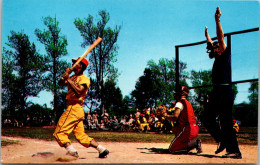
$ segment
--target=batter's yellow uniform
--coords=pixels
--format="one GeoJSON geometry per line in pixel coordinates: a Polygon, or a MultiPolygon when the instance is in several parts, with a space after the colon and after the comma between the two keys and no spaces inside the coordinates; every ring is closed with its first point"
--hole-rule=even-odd
{"type": "Polygon", "coordinates": [[[83,124],[83,120],[85,116],[85,113],[83,109],[83,104],[86,94],[87,96],[88,89],[90,85],[90,80],[86,75],[82,74],[83,75],[74,75],[70,78],[75,84],[80,85],[86,84],[87,88],[85,90],[81,95],[77,95],[72,89],[70,85],[68,85],[68,92],[66,96],[67,103],[67,107],[63,114],[61,116],[59,120],[56,128],[54,134],[53,134],[58,143],[61,147],[65,147],[66,142],[67,143],[71,143],[70,138],[69,140],[68,136],[72,131],[79,143],[86,147],[89,147],[90,143],[93,138],[90,137],[85,133],[83,124]]]}

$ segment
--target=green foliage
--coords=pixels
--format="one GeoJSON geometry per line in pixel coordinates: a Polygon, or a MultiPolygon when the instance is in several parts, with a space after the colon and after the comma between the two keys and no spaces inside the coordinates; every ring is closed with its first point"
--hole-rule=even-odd
{"type": "Polygon", "coordinates": [[[1,139],[1,146],[6,146],[14,144],[20,144],[19,141],[7,139],[1,139]]]}
{"type": "MultiPolygon", "coordinates": [[[[196,87],[201,86],[203,86],[212,85],[212,81],[211,76],[212,72],[210,71],[204,70],[206,71],[196,71],[192,70],[191,73],[190,79],[191,79],[192,86],[196,87]]],[[[201,104],[205,102],[208,98],[210,93],[211,93],[212,89],[212,87],[206,87],[204,88],[197,88],[194,90],[195,94],[195,100],[199,102],[201,104]]]]}
{"type": "Polygon", "coordinates": [[[116,83],[114,81],[110,80],[111,81],[107,81],[104,86],[104,90],[103,95],[104,93],[103,99],[104,97],[103,104],[105,109],[107,109],[107,112],[112,116],[117,115],[115,116],[120,116],[125,114],[123,107],[123,97],[121,91],[119,87],[116,87],[116,83]]]}
{"type": "Polygon", "coordinates": [[[250,102],[250,104],[254,105],[255,107],[258,103],[258,81],[255,81],[250,83],[251,84],[249,90],[248,90],[250,94],[248,97],[250,102]]]}
{"type": "Polygon", "coordinates": [[[241,123],[242,125],[247,127],[248,126],[257,126],[258,124],[258,109],[257,107],[252,105],[253,104],[248,104],[244,102],[243,103],[236,105],[234,105],[233,112],[233,118],[235,118],[237,120],[241,121],[241,123]]]}
{"type": "Polygon", "coordinates": [[[25,125],[30,126],[47,126],[51,125],[52,121],[53,120],[50,111],[51,113],[51,110],[45,106],[42,106],[38,104],[31,104],[26,110],[26,116],[29,117],[29,121],[26,121],[25,125]]]}
{"type": "Polygon", "coordinates": [[[49,17],[45,17],[43,20],[44,24],[47,28],[47,30],[43,30],[37,29],[35,31],[36,36],[37,36],[39,41],[45,46],[46,54],[44,57],[45,65],[44,64],[45,70],[49,71],[45,74],[45,77],[43,83],[43,84],[46,90],[52,92],[54,96],[53,104],[54,110],[54,115],[56,118],[56,122],[57,122],[59,114],[64,110],[58,108],[58,100],[59,94],[60,96],[59,90],[64,89],[57,84],[59,80],[66,68],[67,68],[71,65],[70,64],[60,58],[67,55],[67,41],[66,37],[60,34],[61,30],[58,25],[59,25],[59,22],[54,18],[49,17]]]}
{"type": "Polygon", "coordinates": [[[96,83],[95,79],[90,78],[91,82],[90,87],[89,87],[87,96],[86,96],[84,104],[89,110],[91,113],[94,110],[98,110],[100,103],[100,99],[96,93],[97,93],[96,87],[95,83],[96,85],[96,83]]]}
{"type": "Polygon", "coordinates": [[[129,115],[135,113],[136,110],[134,109],[135,105],[134,100],[133,98],[127,95],[123,98],[123,108],[125,111],[125,115],[129,115]]]}
{"type": "Polygon", "coordinates": [[[248,90],[250,94],[248,97],[250,102],[248,103],[243,102],[243,103],[234,106],[233,114],[235,119],[240,120],[244,127],[245,126],[257,126],[258,124],[258,81],[254,81],[256,82],[251,82],[251,84],[248,90]]]}
{"type": "Polygon", "coordinates": [[[133,97],[135,102],[135,106],[141,108],[139,109],[143,109],[147,107],[151,107],[154,106],[159,96],[159,87],[156,87],[159,85],[157,81],[156,80],[154,75],[150,69],[146,68],[144,72],[144,75],[139,78],[135,86],[135,91],[134,89],[131,93],[132,98],[133,97]]]}
{"type": "MultiPolygon", "coordinates": [[[[165,104],[169,103],[174,100],[173,95],[173,94],[175,90],[175,61],[166,59],[165,58],[161,58],[158,63],[158,64],[152,60],[151,59],[148,63],[148,67],[144,70],[144,75],[139,78],[136,84],[135,89],[136,90],[133,90],[131,94],[135,101],[136,106],[142,109],[146,108],[147,107],[155,107],[164,102],[165,104]]],[[[180,84],[188,86],[186,80],[188,76],[188,74],[184,71],[186,68],[186,64],[185,64],[181,62],[180,65],[180,84]]]]}
{"type": "Polygon", "coordinates": [[[2,87],[3,99],[3,107],[10,111],[9,113],[11,117],[16,117],[20,118],[22,116],[16,116],[16,114],[22,113],[26,109],[28,97],[37,96],[42,89],[42,78],[43,68],[42,70],[43,62],[43,58],[37,53],[35,44],[30,42],[28,36],[22,32],[17,32],[11,31],[11,36],[8,37],[8,43],[5,43],[12,49],[7,50],[5,47],[3,50],[3,63],[2,67],[3,79],[2,87]],[[18,110],[20,112],[14,112],[18,110]]]}
{"type": "MultiPolygon", "coordinates": [[[[101,19],[95,24],[93,18],[90,14],[87,18],[83,19],[78,18],[73,22],[83,38],[83,42],[81,46],[84,48],[92,44],[99,36],[103,39],[101,43],[93,50],[91,52],[89,56],[89,62],[88,71],[90,75],[94,80],[95,83],[92,83],[92,87],[94,84],[95,86],[89,90],[92,90],[98,98],[94,98],[87,101],[92,102],[96,101],[96,104],[103,103],[104,99],[103,89],[106,81],[106,79],[115,81],[118,76],[117,70],[113,65],[117,60],[116,55],[117,57],[117,51],[118,47],[116,44],[121,27],[117,26],[113,29],[107,26],[108,22],[110,19],[110,14],[103,10],[98,13],[101,19]]],[[[99,106],[103,108],[103,105],[99,106]]]]}
{"type": "Polygon", "coordinates": [[[61,88],[57,85],[59,80],[59,79],[66,68],[70,66],[70,64],[60,59],[62,56],[66,56],[67,54],[67,50],[66,48],[67,44],[67,40],[65,36],[61,36],[60,33],[61,29],[58,27],[59,23],[56,19],[56,18],[47,17],[43,18],[44,24],[47,28],[47,30],[43,30],[37,29],[35,31],[36,36],[37,36],[39,41],[45,46],[46,54],[44,57],[45,66],[44,66],[48,72],[44,80],[44,85],[47,90],[53,92],[61,88]]]}
{"type": "MultiPolygon", "coordinates": [[[[116,132],[98,131],[94,131],[88,130],[87,133],[90,137],[94,137],[97,141],[102,142],[100,141],[121,142],[137,142],[160,143],[169,143],[173,140],[174,136],[173,134],[161,134],[147,133],[125,132],[116,132]]],[[[52,134],[53,134],[55,128],[53,127],[43,128],[37,127],[33,127],[29,128],[3,128],[2,131],[2,135],[5,136],[13,136],[11,137],[19,136],[45,140],[55,140],[52,134]]],[[[238,142],[241,144],[257,145],[257,127],[251,128],[242,128],[240,127],[241,132],[243,132],[243,134],[239,134],[238,142]]],[[[197,137],[201,139],[202,139],[203,143],[206,143],[215,144],[214,140],[210,135],[206,134],[201,134],[197,137]]],[[[77,142],[76,138],[71,134],[69,137],[72,141],[73,142],[77,142]]]]}

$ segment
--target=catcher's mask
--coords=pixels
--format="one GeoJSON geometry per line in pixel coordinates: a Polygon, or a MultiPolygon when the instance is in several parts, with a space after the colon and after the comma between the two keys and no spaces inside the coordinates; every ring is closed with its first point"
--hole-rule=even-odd
{"type": "Polygon", "coordinates": [[[178,86],[176,89],[176,91],[174,95],[178,97],[179,96],[186,96],[187,97],[189,93],[189,88],[188,88],[185,86],[178,86]]]}
{"type": "Polygon", "coordinates": [[[214,49],[219,48],[219,44],[216,40],[215,42],[207,42],[207,48],[206,46],[207,52],[208,54],[209,52],[209,58],[211,58],[211,59],[215,57],[215,54],[214,49]]]}

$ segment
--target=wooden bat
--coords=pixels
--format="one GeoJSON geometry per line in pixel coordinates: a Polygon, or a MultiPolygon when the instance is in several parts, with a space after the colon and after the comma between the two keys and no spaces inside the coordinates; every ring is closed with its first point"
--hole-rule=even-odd
{"type": "Polygon", "coordinates": [[[78,65],[82,60],[82,59],[86,57],[88,53],[94,49],[102,40],[103,39],[99,37],[93,42],[92,46],[91,44],[90,46],[84,53],[80,58],[80,59],[76,61],[76,62],[71,68],[71,70],[73,70],[77,64],[78,65]]]}
{"type": "MultiPolygon", "coordinates": [[[[88,53],[94,49],[102,40],[102,38],[98,37],[92,44],[91,46],[90,44],[90,46],[84,53],[80,58],[80,59],[75,62],[75,64],[73,64],[73,65],[70,69],[70,74],[76,66],[82,61],[82,59],[86,57],[88,53]]],[[[64,80],[63,76],[62,78],[61,76],[61,80],[64,80]]]]}

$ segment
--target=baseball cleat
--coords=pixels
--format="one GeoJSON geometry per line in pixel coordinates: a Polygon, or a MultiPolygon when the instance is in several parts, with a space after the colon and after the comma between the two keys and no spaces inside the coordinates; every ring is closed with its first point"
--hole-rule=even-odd
{"type": "Polygon", "coordinates": [[[239,151],[238,153],[228,153],[222,156],[222,158],[229,158],[238,159],[242,159],[242,155],[239,151]]]}
{"type": "Polygon", "coordinates": [[[69,151],[65,154],[71,156],[78,158],[79,158],[78,152],[77,151],[75,152],[71,152],[69,151]]]}
{"type": "Polygon", "coordinates": [[[108,157],[106,156],[110,153],[109,152],[107,149],[105,150],[101,153],[99,154],[99,158],[103,158],[108,157]]]}

